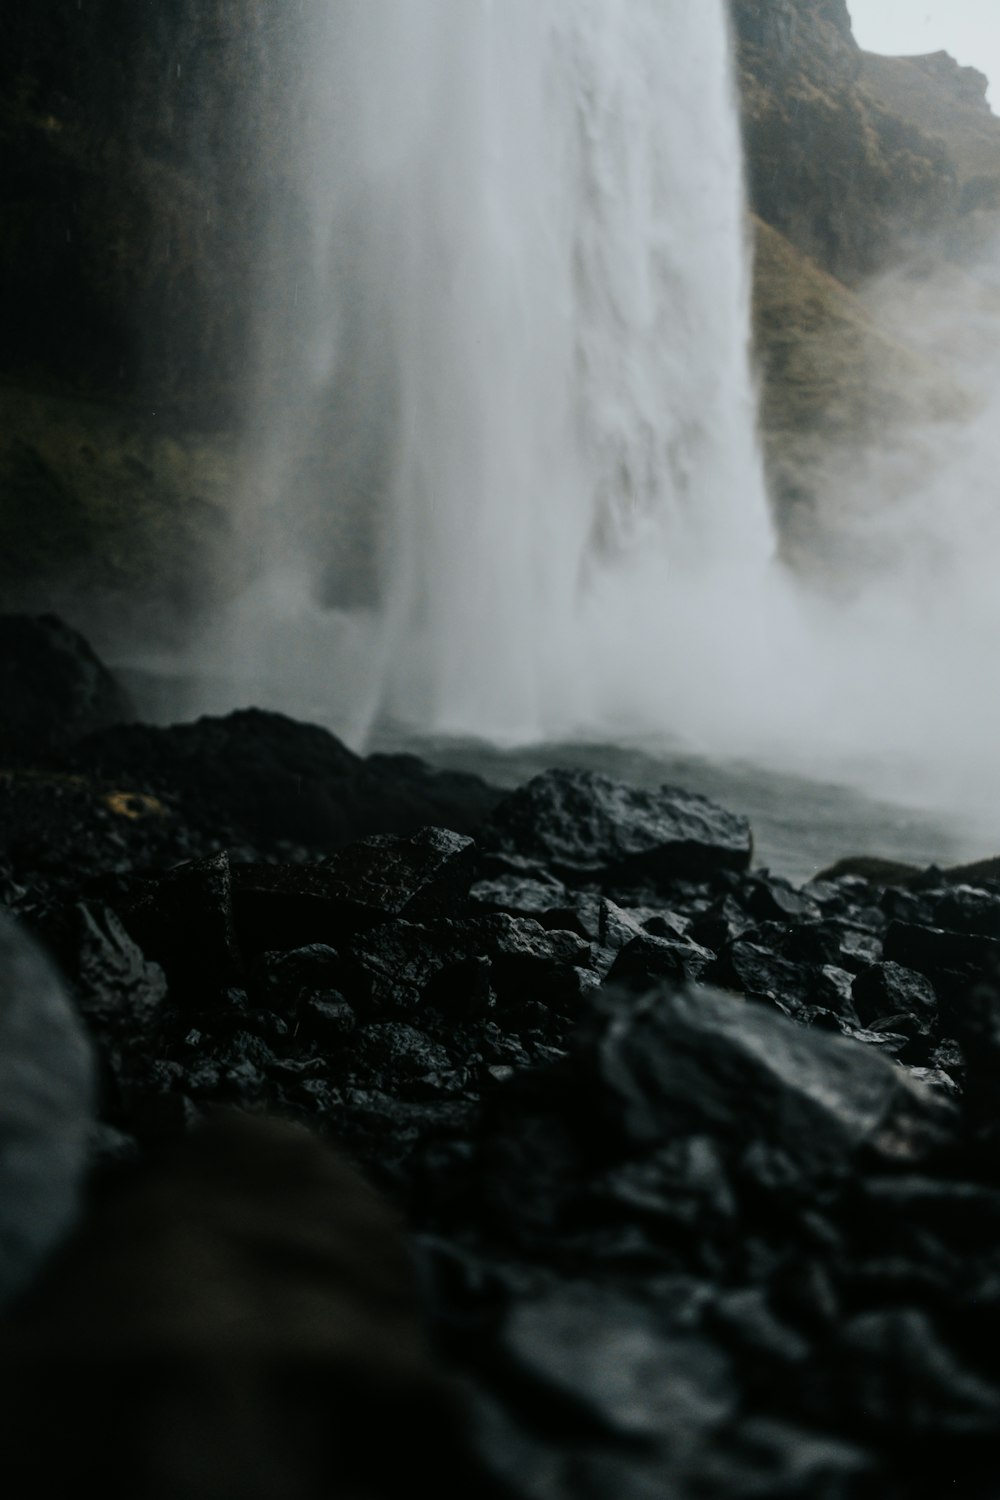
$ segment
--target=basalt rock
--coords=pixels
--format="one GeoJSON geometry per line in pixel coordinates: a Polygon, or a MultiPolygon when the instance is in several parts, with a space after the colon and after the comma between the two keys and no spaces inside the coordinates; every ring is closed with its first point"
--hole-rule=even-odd
{"type": "Polygon", "coordinates": [[[76,1217],[88,1152],[94,1105],[92,1053],[83,1028],[52,965],[26,931],[0,911],[0,1303],[6,1303],[37,1271],[42,1260],[68,1231],[76,1217]]]}
{"type": "Polygon", "coordinates": [[[127,694],[91,649],[84,637],[54,616],[0,615],[0,750],[6,754],[39,752],[71,743],[89,733],[134,719],[135,713],[127,694]]]}
{"type": "Polygon", "coordinates": [[[749,865],[752,845],[749,824],[706,799],[668,786],[651,792],[624,785],[600,774],[575,770],[554,770],[541,775],[511,795],[495,810],[481,834],[482,849],[516,870],[546,868],[571,881],[602,880],[668,886],[674,881],[724,870],[744,870],[749,865]]]}
{"type": "MultiPolygon", "coordinates": [[[[897,882],[834,870],[800,890],[747,864],[746,825],[704,802],[557,772],[507,799],[485,831],[386,827],[394,768],[380,805],[350,795],[385,774],[309,727],[240,716],[173,733],[110,731],[95,742],[118,756],[60,773],[60,795],[41,803],[38,778],[9,778],[2,796],[20,833],[5,843],[0,892],[57,950],[99,1057],[100,1119],[83,1236],[0,1331],[8,1479],[53,1415],[110,1492],[143,1494],[148,1474],[168,1472],[180,1494],[199,1454],[250,1500],[242,1444],[271,1487],[312,1500],[347,1482],[329,1443],[329,1410],[347,1414],[352,1493],[389,1498],[421,1462],[444,1495],[460,1470],[462,1494],[496,1483],[515,1500],[711,1495],[722,1500],[939,1500],[955,1474],[977,1474],[969,1500],[988,1500],[1000,1482],[1000,1445],[987,1423],[1000,1367],[983,1332],[996,1319],[1000,1066],[992,875],[926,871],[897,882]],[[336,1143],[401,1213],[435,1350],[412,1366],[429,1404],[392,1373],[411,1336],[361,1274],[327,1231],[354,1191],[312,1142],[290,1151],[259,1122],[223,1139],[196,1132],[219,1105],[286,1119],[336,1143]],[[256,795],[274,771],[279,812],[298,763],[329,779],[361,838],[334,848],[281,844],[282,818],[251,816],[246,788],[199,787],[212,745],[232,752],[232,767],[257,764],[256,795]],[[473,1452],[457,1457],[452,1399],[439,1383],[445,1365],[463,1393],[462,1424],[473,1452]],[[389,1424],[399,1451],[375,1458],[358,1434],[389,1424]],[[142,812],[132,819],[103,801],[106,773],[142,812]],[[130,1445],[109,1442],[109,1412],[135,1423],[130,1445]],[[179,1432],[167,1470],[150,1431],[179,1432]],[[47,861],[25,834],[43,806],[47,861]]],[[[390,1218],[366,1217],[374,1268],[399,1252],[390,1218]]],[[[56,1450],[37,1459],[33,1478],[64,1480],[56,1450]]]]}

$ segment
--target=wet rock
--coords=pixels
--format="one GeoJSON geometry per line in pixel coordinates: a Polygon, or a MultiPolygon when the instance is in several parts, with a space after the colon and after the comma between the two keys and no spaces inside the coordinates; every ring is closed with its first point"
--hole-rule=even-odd
{"type": "Polygon", "coordinates": [[[284,996],[294,998],[300,991],[321,989],[335,983],[342,969],[342,961],[339,952],[327,944],[313,943],[300,948],[262,952],[256,959],[251,972],[256,985],[264,995],[284,996]]]}
{"type": "Polygon", "coordinates": [[[691,939],[695,942],[717,952],[747,931],[754,923],[743,907],[732,895],[726,894],[713,903],[692,922],[689,932],[691,939]]]}
{"type": "Polygon", "coordinates": [[[451,914],[458,900],[467,894],[472,873],[473,840],[445,829],[428,827],[408,836],[374,836],[342,849],[320,866],[327,899],[339,904],[358,920],[382,920],[393,916],[419,922],[451,914]]]}
{"type": "Polygon", "coordinates": [[[818,910],[803,893],[795,890],[788,881],[764,871],[745,879],[740,885],[740,901],[747,913],[757,922],[777,921],[781,922],[805,920],[819,916],[818,910]]]}
{"type": "Polygon", "coordinates": [[[292,865],[248,864],[233,866],[235,920],[241,943],[247,951],[258,950],[263,943],[270,947],[302,946],[312,942],[340,942],[359,930],[398,916],[410,921],[426,921],[455,911],[467,893],[473,870],[473,844],[467,837],[437,828],[425,828],[406,836],[376,836],[349,845],[324,861],[292,865]]]}
{"type": "Polygon", "coordinates": [[[775,1012],[708,990],[677,992],[658,990],[641,999],[610,993],[580,1062],[585,1071],[593,1068],[596,1097],[609,1125],[634,1147],[648,1145],[678,1132],[712,1134],[739,1140],[749,1135],[774,1144],[807,1171],[844,1170],[860,1149],[889,1160],[916,1160],[942,1143],[953,1123],[950,1113],[874,1051],[844,1039],[794,1025],[775,1012]]]}
{"type": "Polygon", "coordinates": [[[948,888],[935,902],[933,916],[934,925],[954,931],[1000,938],[1000,895],[970,885],[961,884],[948,888]]]}
{"type": "Polygon", "coordinates": [[[442,826],[461,834],[474,830],[501,796],[478,777],[432,770],[413,757],[358,757],[322,727],[296,722],[280,714],[248,709],[222,717],[162,728],[145,725],[127,726],[92,735],[73,750],[73,767],[86,773],[140,779],[144,790],[170,799],[194,828],[224,830],[224,842],[271,849],[285,841],[325,853],[374,834],[410,834],[428,826],[442,826]]]}
{"type": "Polygon", "coordinates": [[[671,981],[681,986],[699,979],[714,959],[714,955],[708,950],[693,943],[670,941],[644,933],[635,937],[620,949],[607,976],[607,982],[643,991],[662,981],[671,981]]]}
{"type": "Polygon", "coordinates": [[[94,1107],[91,1050],[53,965],[19,925],[0,912],[0,1305],[22,1289],[72,1224],[78,1211],[81,1184],[90,1149],[94,1107]]]}
{"type": "Polygon", "coordinates": [[[81,903],[77,909],[77,933],[71,971],[75,975],[77,995],[82,1012],[96,1027],[120,1034],[125,1027],[145,1032],[156,1019],[168,994],[167,980],[161,967],[147,959],[137,944],[131,939],[114,912],[110,908],[81,903]]]}
{"type": "Polygon", "coordinates": [[[751,838],[748,823],[704,798],[665,786],[653,792],[628,786],[601,775],[584,771],[554,770],[535,778],[501,803],[482,830],[481,845],[489,854],[508,860],[515,869],[549,868],[560,878],[572,881],[605,877],[612,881],[635,880],[667,887],[674,881],[718,870],[744,870],[750,862],[751,838]]]}
{"type": "Polygon", "coordinates": [[[569,1291],[539,1301],[520,1303],[506,1320],[501,1340],[502,1355],[539,1387],[539,1399],[576,1409],[579,1419],[623,1441],[641,1439],[688,1452],[732,1415],[737,1398],[731,1365],[725,1354],[692,1328],[663,1326],[646,1308],[612,1297],[569,1291]]]}
{"type": "Polygon", "coordinates": [[[745,995],[747,999],[760,1003],[779,1006],[790,1014],[811,1003],[812,988],[810,971],[807,967],[743,937],[727,946],[705,976],[712,983],[745,995]]]}
{"type": "Polygon", "coordinates": [[[99,729],[133,720],[136,714],[127,694],[79,634],[54,615],[35,616],[0,614],[0,700],[3,704],[3,725],[0,734],[0,747],[8,753],[46,750],[69,743],[99,729]]]}
{"type": "Polygon", "coordinates": [[[423,1001],[458,1015],[487,1008],[497,999],[501,1004],[522,1006],[534,1002],[546,1008],[573,1008],[581,995],[581,974],[592,962],[591,946],[573,933],[547,930],[534,921],[500,914],[462,921],[443,921],[426,927],[399,921],[359,937],[352,947],[355,981],[368,1006],[399,1011],[411,1010],[423,1001]]]}
{"type": "Polygon", "coordinates": [[[846,1407],[864,1432],[891,1432],[901,1438],[926,1439],[934,1435],[993,1433],[1000,1399],[1000,1387],[982,1378],[976,1369],[949,1347],[929,1312],[910,1306],[863,1313],[850,1321],[840,1336],[836,1369],[841,1379],[832,1395],[837,1404],[846,1407]]]}
{"type": "Polygon", "coordinates": [[[150,884],[136,900],[123,906],[123,921],[148,957],[162,964],[171,982],[175,1003],[190,1008],[195,997],[209,990],[236,985],[243,979],[244,961],[234,922],[232,895],[232,876],[227,852],[221,852],[181,864],[150,884]]]}
{"type": "Polygon", "coordinates": [[[338,1044],[354,1030],[357,1020],[354,1010],[337,991],[310,995],[300,1006],[298,1012],[298,1021],[302,1034],[307,1038],[313,1038],[321,1045],[338,1044]]]}
{"type": "Polygon", "coordinates": [[[861,1021],[867,1025],[889,1016],[900,1014],[908,1014],[916,1018],[923,1027],[931,1026],[937,1017],[937,999],[932,985],[922,974],[893,961],[870,965],[855,977],[852,988],[853,1000],[861,1021]]]}
{"type": "Polygon", "coordinates": [[[470,903],[474,911],[497,912],[543,921],[547,914],[558,909],[568,909],[572,904],[566,884],[543,872],[539,872],[537,876],[499,875],[477,881],[470,889],[470,903]]]}
{"type": "Polygon", "coordinates": [[[892,921],[886,931],[884,943],[884,959],[915,970],[932,982],[940,1000],[949,1001],[962,993],[969,983],[985,972],[1000,971],[1000,940],[985,936],[952,932],[911,922],[892,921]]]}

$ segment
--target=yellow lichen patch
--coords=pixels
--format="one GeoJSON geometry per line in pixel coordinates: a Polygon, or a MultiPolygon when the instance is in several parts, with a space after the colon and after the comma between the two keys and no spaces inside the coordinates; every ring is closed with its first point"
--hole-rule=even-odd
{"type": "Polygon", "coordinates": [[[103,801],[112,812],[133,820],[148,816],[166,816],[166,810],[157,799],[147,794],[123,791],[115,791],[105,795],[103,801]]]}

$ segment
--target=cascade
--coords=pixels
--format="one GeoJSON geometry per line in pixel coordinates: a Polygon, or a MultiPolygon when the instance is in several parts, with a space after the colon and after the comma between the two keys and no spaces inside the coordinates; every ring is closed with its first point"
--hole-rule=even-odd
{"type": "Polygon", "coordinates": [[[232,631],[274,702],[277,683],[354,740],[379,716],[431,730],[515,739],[684,726],[684,703],[696,714],[721,625],[760,584],[774,548],[755,437],[740,150],[724,0],[304,0],[300,65],[307,99],[294,157],[306,222],[295,273],[294,317],[273,290],[262,302],[261,364],[281,369],[286,398],[256,418],[255,483],[269,501],[250,529],[261,563],[232,631]],[[366,553],[357,543],[357,514],[373,539],[366,553]]]}

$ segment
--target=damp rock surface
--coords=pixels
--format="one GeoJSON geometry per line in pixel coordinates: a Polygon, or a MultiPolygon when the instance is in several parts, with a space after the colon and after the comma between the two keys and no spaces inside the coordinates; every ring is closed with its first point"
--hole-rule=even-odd
{"type": "Polygon", "coordinates": [[[142,726],[101,731],[61,763],[45,758],[1,782],[0,900],[21,926],[3,926],[0,1069],[29,1056],[32,1088],[0,1096],[0,1145],[36,1120],[46,1193],[67,1183],[37,1245],[73,1221],[73,1183],[87,1151],[91,1167],[75,1232],[45,1264],[3,1318],[0,1425],[11,1473],[37,1474],[37,1413],[71,1433],[106,1490],[158,1498],[154,1433],[176,1419],[184,1434],[169,1467],[172,1494],[195,1497],[206,1462],[239,1495],[405,1494],[417,1463],[442,1495],[750,1500],[992,1500],[1000,1487],[1000,1363],[991,1331],[1000,1317],[1000,990],[997,874],[844,867],[800,889],[751,864],[745,820],[682,792],[641,793],[605,778],[555,771],[506,797],[480,783],[439,783],[427,768],[365,763],[315,728],[251,714],[161,732],[142,726]],[[308,766],[332,819],[306,822],[289,789],[308,766]],[[72,1014],[44,967],[15,931],[44,942],[62,967],[72,1014]],[[393,1439],[377,1454],[357,1438],[376,1417],[393,1439]],[[91,1118],[87,1049],[97,1058],[96,1124],[91,1118]],[[425,816],[455,791],[454,819],[425,816]]]}

